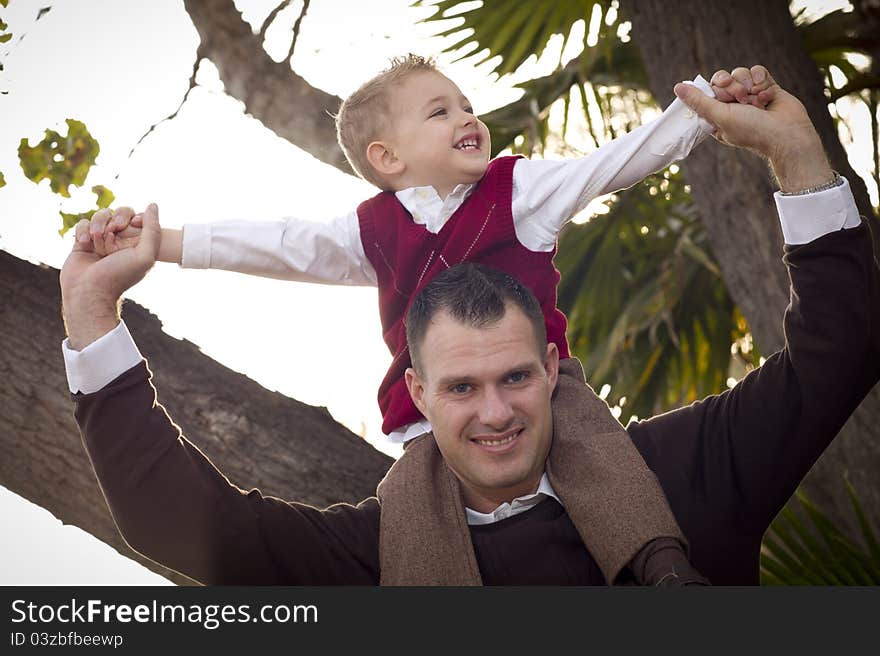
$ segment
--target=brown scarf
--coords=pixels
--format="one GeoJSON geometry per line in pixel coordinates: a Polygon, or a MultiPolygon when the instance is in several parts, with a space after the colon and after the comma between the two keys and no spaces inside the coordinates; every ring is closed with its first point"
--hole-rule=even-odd
{"type": "MultiPolygon", "coordinates": [[[[560,361],[560,374],[553,400],[554,437],[547,463],[547,475],[581,537],[608,582],[614,582],[618,575],[649,542],[658,538],[672,538],[681,545],[687,545],[657,480],[620,424],[584,380],[583,370],[578,360],[571,358],[560,361]]],[[[380,527],[380,585],[446,586],[482,585],[456,476],[448,469],[431,433],[412,440],[376,490],[381,504],[380,527]]]]}

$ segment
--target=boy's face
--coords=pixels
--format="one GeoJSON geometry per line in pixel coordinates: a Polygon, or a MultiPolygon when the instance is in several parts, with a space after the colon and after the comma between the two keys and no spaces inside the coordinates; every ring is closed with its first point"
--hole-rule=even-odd
{"type": "Polygon", "coordinates": [[[416,186],[433,186],[441,197],[445,198],[457,185],[477,182],[484,174],[488,164],[491,144],[488,129],[473,113],[470,103],[455,84],[439,73],[427,71],[412,74],[391,90],[391,128],[389,137],[385,142],[401,166],[400,173],[392,179],[394,189],[403,189],[416,186]]]}

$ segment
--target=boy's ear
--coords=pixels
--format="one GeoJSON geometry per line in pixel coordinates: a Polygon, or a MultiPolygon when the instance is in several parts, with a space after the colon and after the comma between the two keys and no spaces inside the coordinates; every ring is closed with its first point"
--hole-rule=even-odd
{"type": "Polygon", "coordinates": [[[367,159],[370,165],[382,176],[386,178],[396,176],[403,172],[405,165],[397,156],[390,145],[385,142],[379,141],[374,141],[369,144],[367,148],[367,159]]]}

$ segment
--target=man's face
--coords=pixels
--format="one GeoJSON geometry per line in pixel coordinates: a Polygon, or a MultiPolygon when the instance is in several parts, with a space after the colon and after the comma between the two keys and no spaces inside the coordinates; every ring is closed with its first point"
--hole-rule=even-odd
{"type": "Polygon", "coordinates": [[[400,177],[395,180],[395,189],[401,189],[416,186],[433,186],[441,197],[445,198],[458,184],[474,183],[481,179],[487,168],[491,147],[488,129],[473,113],[470,103],[455,84],[439,73],[427,71],[411,74],[390,91],[392,124],[387,143],[403,167],[400,177]]]}
{"type": "Polygon", "coordinates": [[[544,469],[552,437],[551,396],[555,387],[558,370],[558,352],[554,343],[539,348],[532,324],[519,308],[509,304],[504,317],[494,326],[475,328],[460,323],[445,312],[438,313],[433,319],[419,348],[421,375],[409,368],[406,378],[410,393],[416,405],[432,424],[435,439],[446,462],[461,481],[464,500],[468,507],[481,512],[491,512],[502,502],[536,491],[544,469]]]}

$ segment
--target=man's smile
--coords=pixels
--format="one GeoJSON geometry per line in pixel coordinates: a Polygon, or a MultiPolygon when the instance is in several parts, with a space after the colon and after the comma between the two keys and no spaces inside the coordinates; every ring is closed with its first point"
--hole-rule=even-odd
{"type": "Polygon", "coordinates": [[[499,434],[485,434],[470,438],[471,442],[483,450],[493,453],[502,453],[514,448],[524,430],[524,426],[519,426],[499,434]]]}

